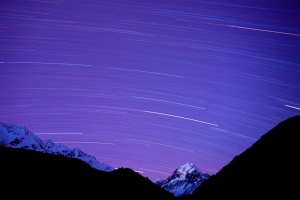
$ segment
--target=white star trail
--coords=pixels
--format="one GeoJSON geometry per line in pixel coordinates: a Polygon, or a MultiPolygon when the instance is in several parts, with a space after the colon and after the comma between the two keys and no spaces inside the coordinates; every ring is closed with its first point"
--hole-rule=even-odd
{"type": "Polygon", "coordinates": [[[127,71],[136,72],[145,73],[157,75],[167,76],[179,78],[184,78],[181,76],[170,74],[161,73],[148,71],[138,70],[123,68],[111,68],[109,69],[118,70],[127,71]]]}
{"type": "Polygon", "coordinates": [[[201,109],[205,109],[206,108],[191,105],[179,103],[177,102],[167,101],[165,100],[155,99],[143,97],[139,97],[133,96],[133,98],[141,99],[146,100],[155,101],[167,103],[179,105],[190,107],[195,108],[201,109]]]}
{"type": "Polygon", "coordinates": [[[111,143],[99,142],[88,142],[74,141],[75,142],[69,141],[56,141],[57,143],[70,144],[90,144],[105,145],[116,145],[115,143],[111,143]]]}
{"type": "Polygon", "coordinates": [[[289,105],[285,105],[285,106],[293,109],[300,110],[300,108],[298,107],[293,106],[289,105]]]}
{"type": "Polygon", "coordinates": [[[156,112],[150,111],[146,111],[146,110],[142,112],[149,113],[159,115],[171,117],[181,119],[187,120],[200,123],[206,124],[214,126],[218,126],[219,125],[208,122],[202,121],[195,119],[184,117],[176,115],[169,114],[165,113],[156,112]]]}
{"type": "Polygon", "coordinates": [[[237,155],[249,147],[266,132],[282,121],[299,114],[300,74],[300,20],[299,3],[291,0],[273,1],[219,1],[215,0],[187,1],[150,1],[142,0],[129,2],[122,0],[108,0],[79,2],[70,0],[51,1],[47,0],[1,1],[0,12],[1,27],[0,32],[0,123],[12,124],[27,128],[42,139],[49,139],[76,147],[116,168],[127,167],[140,171],[152,180],[168,175],[184,163],[194,163],[201,171],[211,174],[219,170],[237,155]]]}
{"type": "Polygon", "coordinates": [[[41,135],[81,135],[84,133],[76,132],[48,132],[42,133],[44,132],[38,133],[40,132],[34,134],[41,135]]]}

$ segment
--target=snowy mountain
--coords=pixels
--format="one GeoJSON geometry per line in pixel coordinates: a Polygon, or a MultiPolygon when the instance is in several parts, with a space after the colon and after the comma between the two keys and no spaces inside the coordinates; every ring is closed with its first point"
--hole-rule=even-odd
{"type": "Polygon", "coordinates": [[[170,176],[165,180],[160,179],[160,180],[155,181],[154,183],[160,186],[174,195],[177,196],[187,195],[192,193],[202,182],[210,177],[208,174],[200,172],[194,164],[190,164],[188,163],[183,165],[174,171],[172,175],[170,176]]]}
{"type": "Polygon", "coordinates": [[[67,157],[79,159],[87,163],[92,167],[100,170],[109,172],[114,170],[114,168],[106,164],[98,162],[94,156],[88,155],[82,151],[78,148],[65,146],[65,145],[53,143],[51,140],[42,140],[36,136],[26,128],[13,125],[5,124],[0,122],[0,145],[3,145],[7,147],[16,148],[21,148],[38,151],[40,152],[58,155],[62,155],[67,157]]]}

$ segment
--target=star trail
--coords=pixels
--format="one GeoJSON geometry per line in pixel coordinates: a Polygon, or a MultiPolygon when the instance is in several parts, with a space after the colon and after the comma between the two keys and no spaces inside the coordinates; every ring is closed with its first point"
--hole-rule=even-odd
{"type": "Polygon", "coordinates": [[[265,133],[281,121],[300,113],[300,2],[284,0],[262,1],[239,1],[221,0],[217,1],[193,0],[160,1],[130,0],[55,0],[51,1],[37,0],[5,0],[0,2],[0,121],[26,127],[43,139],[48,139],[71,146],[75,146],[94,156],[100,161],[115,167],[128,167],[153,180],[167,177],[178,167],[186,163],[193,163],[203,172],[214,174],[231,161],[233,157],[244,151],[265,133]]]}

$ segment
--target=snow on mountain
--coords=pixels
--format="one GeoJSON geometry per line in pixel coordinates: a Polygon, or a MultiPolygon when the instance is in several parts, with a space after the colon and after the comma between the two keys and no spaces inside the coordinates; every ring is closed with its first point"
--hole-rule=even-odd
{"type": "Polygon", "coordinates": [[[171,193],[176,196],[181,196],[191,194],[202,182],[210,177],[209,175],[198,170],[196,166],[193,164],[188,163],[181,166],[173,172],[171,176],[164,180],[162,179],[156,180],[154,183],[158,185],[171,193]]]}
{"type": "Polygon", "coordinates": [[[100,170],[109,172],[114,170],[114,168],[104,163],[101,163],[94,157],[85,153],[78,148],[72,147],[68,147],[62,144],[54,143],[50,140],[42,140],[36,136],[26,128],[14,125],[5,124],[0,122],[0,145],[5,145],[6,147],[17,148],[22,148],[57,155],[61,155],[72,158],[76,158],[81,160],[87,163],[92,167],[100,170]]]}

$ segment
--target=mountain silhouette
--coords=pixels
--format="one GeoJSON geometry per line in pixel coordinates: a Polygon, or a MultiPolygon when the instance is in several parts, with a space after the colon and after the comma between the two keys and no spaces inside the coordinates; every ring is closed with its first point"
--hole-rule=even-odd
{"type": "Polygon", "coordinates": [[[99,162],[96,158],[92,156],[87,154],[76,147],[69,147],[62,144],[56,143],[49,139],[47,140],[43,140],[38,137],[31,132],[27,128],[15,125],[2,123],[0,121],[0,144],[5,144],[6,147],[16,148],[20,148],[37,151],[50,154],[61,155],[72,158],[76,158],[83,161],[87,163],[92,167],[100,170],[109,172],[114,170],[114,168],[107,164],[99,162]]]}
{"type": "Polygon", "coordinates": [[[130,169],[124,168],[117,169],[111,172],[105,172],[93,168],[86,163],[78,159],[70,158],[60,155],[48,154],[31,150],[10,148],[1,146],[0,149],[0,163],[1,187],[2,195],[6,194],[13,198],[33,199],[56,198],[104,199],[165,199],[170,200],[175,198],[172,195],[152,182],[148,179],[130,169]]]}
{"type": "Polygon", "coordinates": [[[274,128],[264,135],[247,150],[234,158],[231,162],[197,188],[192,195],[187,198],[188,199],[198,200],[219,199],[261,199],[265,198],[268,199],[279,198],[281,197],[285,199],[299,199],[299,193],[300,189],[299,185],[300,155],[300,143],[298,138],[300,134],[300,116],[296,116],[283,121],[274,128]]]}
{"type": "MultiPolygon", "coordinates": [[[[148,179],[130,169],[124,168],[118,169],[111,172],[106,172],[95,169],[79,159],[71,158],[60,155],[47,154],[25,149],[17,149],[5,147],[5,144],[0,144],[0,163],[1,187],[2,195],[6,197],[38,199],[49,198],[118,199],[158,199],[166,200],[177,199],[172,195],[153,183],[148,179]]],[[[197,188],[192,195],[179,197],[179,199],[197,200],[232,199],[271,199],[275,198],[294,199],[299,199],[299,180],[300,158],[299,153],[300,143],[298,139],[300,132],[300,116],[295,116],[282,122],[263,136],[249,148],[241,154],[237,156],[227,165],[220,170],[217,174],[212,176],[197,188]]]]}

